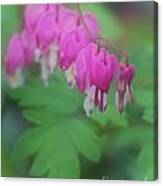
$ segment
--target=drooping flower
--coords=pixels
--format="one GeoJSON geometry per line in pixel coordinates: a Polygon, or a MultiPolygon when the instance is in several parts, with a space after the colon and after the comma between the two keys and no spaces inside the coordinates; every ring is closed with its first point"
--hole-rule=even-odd
{"type": "Polygon", "coordinates": [[[87,46],[88,42],[83,34],[84,30],[80,28],[77,28],[77,29],[69,33],[64,35],[61,40],[60,43],[60,55],[59,64],[62,70],[67,70],[74,62],[80,49],[85,48],[83,47],[87,46]]]}
{"type": "Polygon", "coordinates": [[[14,34],[11,38],[9,42],[9,43],[5,57],[6,70],[8,78],[9,83],[11,86],[11,87],[15,88],[22,85],[23,83],[23,77],[22,72],[25,67],[26,63],[26,56],[25,54],[23,44],[20,35],[16,34],[14,34]]]}
{"type": "Polygon", "coordinates": [[[46,12],[45,9],[41,12],[40,16],[37,20],[35,26],[34,34],[37,41],[38,48],[35,50],[37,58],[37,62],[39,60],[41,64],[41,76],[46,85],[47,83],[48,85],[48,78],[50,74],[52,74],[57,65],[58,59],[58,52],[59,50],[58,45],[61,35],[62,35],[70,29],[73,29],[73,23],[75,26],[75,22],[76,20],[73,11],[69,10],[62,5],[55,4],[57,5],[50,5],[46,6],[46,12]]]}
{"type": "Polygon", "coordinates": [[[67,34],[76,29],[77,24],[76,23],[77,12],[73,10],[71,10],[65,7],[60,5],[60,6],[57,7],[57,11],[58,13],[56,19],[57,26],[58,30],[56,35],[56,39],[59,44],[60,42],[60,41],[63,35],[67,34]]]}
{"type": "Polygon", "coordinates": [[[38,21],[43,13],[47,11],[48,7],[48,5],[46,4],[30,4],[32,5],[27,5],[25,11],[24,15],[25,27],[30,33],[35,31],[36,26],[38,21]]]}
{"type": "Polygon", "coordinates": [[[82,27],[84,27],[86,32],[87,32],[87,37],[91,38],[93,41],[100,36],[100,26],[96,16],[93,14],[89,12],[86,12],[82,14],[79,19],[80,24],[84,26],[82,27]]]}
{"type": "Polygon", "coordinates": [[[134,65],[126,63],[121,63],[120,66],[120,71],[119,76],[117,82],[117,89],[115,101],[116,103],[117,110],[121,113],[125,108],[128,104],[132,103],[133,99],[132,83],[135,73],[135,69],[134,65]]]}
{"type": "Polygon", "coordinates": [[[35,34],[36,32],[36,37],[38,45],[38,46],[42,51],[46,53],[48,50],[52,42],[54,42],[55,38],[55,28],[56,26],[55,22],[55,18],[52,12],[51,12],[48,11],[41,15],[41,16],[37,24],[35,34]]]}
{"type": "Polygon", "coordinates": [[[85,48],[79,52],[79,55],[76,61],[76,79],[79,90],[83,92],[87,95],[84,102],[84,108],[86,112],[87,116],[89,116],[95,104],[99,109],[100,111],[104,111],[106,109],[107,103],[107,93],[109,89],[116,72],[117,68],[117,59],[114,55],[110,55],[104,48],[100,48],[100,50],[99,50],[97,45],[93,43],[91,43],[85,48]]]}
{"type": "Polygon", "coordinates": [[[89,13],[84,13],[86,14],[81,15],[78,13],[76,13],[76,24],[75,29],[71,30],[69,30],[63,34],[60,40],[59,45],[60,49],[59,56],[59,64],[62,70],[65,71],[66,76],[68,83],[74,86],[75,83],[73,74],[71,74],[72,70],[68,68],[70,68],[74,66],[73,64],[75,61],[81,49],[87,47],[87,45],[93,41],[95,41],[95,38],[99,36],[100,32],[99,25],[95,16],[89,13]],[[71,79],[71,83],[70,81],[71,79]]]}
{"type": "Polygon", "coordinates": [[[37,48],[37,45],[34,35],[30,34],[25,28],[20,35],[22,43],[24,50],[24,51],[26,58],[26,65],[29,65],[33,63],[35,59],[35,52],[37,48]]]}
{"type": "Polygon", "coordinates": [[[100,111],[104,111],[106,109],[107,105],[107,93],[110,88],[110,86],[116,74],[118,67],[117,58],[113,55],[108,53],[107,49],[106,48],[102,48],[98,49],[96,46],[96,52],[93,57],[92,59],[91,68],[91,79],[93,86],[94,84],[96,88],[94,97],[94,101],[95,105],[97,105],[100,111]]]}
{"type": "Polygon", "coordinates": [[[57,63],[58,47],[55,41],[55,31],[56,25],[55,18],[52,11],[45,11],[41,16],[37,24],[35,31],[35,35],[37,42],[38,47],[37,52],[38,50],[40,54],[41,72],[41,77],[47,86],[48,82],[48,78],[50,73],[53,73],[53,71],[56,67],[57,63]]]}
{"type": "Polygon", "coordinates": [[[71,31],[69,30],[62,35],[60,42],[60,58],[59,63],[62,70],[67,70],[69,67],[75,60],[79,51],[80,50],[85,47],[91,42],[95,40],[99,35],[100,31],[99,30],[99,25],[95,16],[89,13],[84,13],[86,14],[80,15],[76,14],[76,28],[71,31]]]}
{"type": "Polygon", "coordinates": [[[82,93],[86,93],[90,88],[91,87],[91,83],[90,68],[91,68],[90,65],[92,61],[92,57],[95,49],[94,44],[90,44],[85,48],[81,49],[75,61],[76,71],[76,76],[75,76],[78,88],[82,93]]]}
{"type": "Polygon", "coordinates": [[[133,99],[132,82],[135,72],[135,66],[128,64],[128,53],[124,51],[123,55],[125,63],[118,65],[116,55],[110,54],[107,48],[106,40],[102,38],[100,31],[100,27],[96,18],[92,13],[82,12],[79,8],[78,11],[67,8],[60,4],[43,4],[41,5],[28,5],[25,10],[23,30],[20,35],[15,33],[10,40],[5,59],[6,69],[8,78],[10,85],[14,88],[23,84],[24,77],[23,73],[25,69],[35,61],[40,63],[41,67],[41,77],[46,85],[48,85],[48,78],[54,71],[59,64],[66,77],[68,84],[72,89],[76,84],[81,93],[86,95],[83,106],[87,116],[89,117],[95,106],[101,111],[105,111],[107,104],[107,94],[111,86],[114,79],[116,79],[118,73],[116,100],[116,105],[119,112],[123,111],[127,104],[131,103],[133,99]]]}

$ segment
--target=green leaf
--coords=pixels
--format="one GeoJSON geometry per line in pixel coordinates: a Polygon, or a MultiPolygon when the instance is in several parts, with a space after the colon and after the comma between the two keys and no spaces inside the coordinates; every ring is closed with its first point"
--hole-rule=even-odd
{"type": "Polygon", "coordinates": [[[10,157],[9,159],[9,154],[6,147],[2,141],[1,148],[1,153],[2,151],[1,158],[1,176],[4,177],[8,177],[13,176],[11,177],[15,176],[15,171],[13,171],[13,167],[11,166],[10,157]]]}
{"type": "Polygon", "coordinates": [[[104,143],[104,147],[106,146],[107,151],[111,152],[121,148],[133,146],[142,147],[145,145],[150,143],[153,144],[154,137],[153,134],[153,127],[148,127],[143,125],[143,122],[141,127],[141,125],[137,126],[133,126],[125,128],[120,128],[116,130],[112,131],[112,130],[107,131],[106,136],[103,136],[104,143]],[[109,145],[109,149],[108,147],[109,145]]]}
{"type": "Polygon", "coordinates": [[[119,113],[116,109],[115,107],[110,105],[109,109],[108,107],[108,113],[109,111],[111,121],[115,124],[113,125],[125,127],[127,126],[127,123],[125,111],[123,113],[119,113]]]}
{"type": "Polygon", "coordinates": [[[127,126],[127,122],[125,113],[124,112],[120,114],[116,109],[114,105],[113,107],[110,103],[110,105],[108,105],[108,107],[105,112],[99,112],[96,108],[93,112],[91,116],[92,119],[97,122],[103,125],[108,125],[116,127],[117,126],[125,127],[127,126]]]}
{"type": "Polygon", "coordinates": [[[81,154],[88,159],[95,162],[99,161],[100,157],[100,148],[97,136],[95,134],[91,128],[87,125],[78,120],[72,119],[74,120],[69,120],[65,123],[57,123],[56,125],[44,126],[33,128],[27,131],[21,136],[16,145],[13,154],[13,161],[21,166],[22,160],[32,157],[34,158],[33,164],[31,169],[30,174],[35,177],[40,177],[46,175],[47,177],[64,178],[80,178],[80,170],[79,159],[78,155],[81,154]]]}
{"type": "Polygon", "coordinates": [[[143,119],[144,119],[150,123],[154,124],[154,116],[153,109],[155,108],[146,108],[144,112],[144,114],[143,119]]]}
{"type": "Polygon", "coordinates": [[[154,165],[155,167],[154,161],[155,163],[154,158],[154,150],[153,145],[148,145],[144,147],[141,151],[137,159],[136,166],[137,167],[133,170],[135,170],[133,176],[134,174],[134,179],[143,180],[147,181],[148,180],[152,180],[157,179],[154,176],[154,165]]]}
{"type": "Polygon", "coordinates": [[[25,118],[29,121],[34,124],[45,125],[53,125],[57,120],[61,118],[65,118],[66,121],[66,119],[71,117],[75,117],[75,115],[81,108],[82,102],[82,98],[81,94],[79,97],[79,92],[76,91],[78,90],[70,90],[67,85],[66,82],[61,80],[55,79],[53,83],[52,81],[47,88],[44,85],[41,81],[35,80],[30,81],[23,87],[16,90],[13,90],[10,94],[12,98],[18,100],[19,105],[23,108],[23,113],[25,118]]]}
{"type": "Polygon", "coordinates": [[[140,90],[135,91],[135,94],[137,103],[138,103],[144,107],[146,108],[154,106],[153,105],[153,92],[148,90],[142,90],[138,89],[140,90]]]}
{"type": "Polygon", "coordinates": [[[22,116],[20,109],[14,104],[10,102],[11,103],[6,105],[4,110],[2,114],[1,123],[2,121],[1,130],[2,128],[2,133],[1,138],[2,136],[2,142],[4,142],[9,153],[11,153],[13,149],[13,146],[18,137],[27,127],[25,119],[22,116]]]}
{"type": "Polygon", "coordinates": [[[102,137],[103,143],[102,141],[103,145],[104,163],[102,164],[102,169],[106,172],[110,172],[109,174],[109,178],[112,179],[119,179],[142,180],[153,180],[154,178],[153,174],[154,172],[153,168],[155,164],[155,160],[151,158],[149,157],[153,156],[154,151],[155,153],[154,149],[148,150],[146,152],[142,152],[149,146],[155,146],[154,142],[153,129],[150,125],[144,126],[142,122],[142,127],[141,125],[135,126],[128,126],[127,128],[111,129],[106,132],[102,137]],[[141,156],[141,151],[144,157],[142,159],[141,156]],[[147,160],[142,161],[144,160],[143,159],[147,158],[147,160]],[[104,168],[106,163],[106,168],[105,170],[104,168]],[[108,162],[107,166],[106,162],[108,162]]]}
{"type": "Polygon", "coordinates": [[[105,112],[101,112],[97,109],[95,108],[91,115],[91,119],[96,122],[97,122],[101,125],[105,125],[109,123],[109,112],[108,114],[107,109],[105,112]]]}
{"type": "Polygon", "coordinates": [[[154,106],[154,100],[153,96],[154,96],[152,91],[148,90],[137,90],[135,94],[136,94],[136,99],[137,103],[143,107],[144,109],[144,114],[143,118],[147,121],[153,124],[154,122],[153,118],[154,112],[153,114],[154,106]]]}

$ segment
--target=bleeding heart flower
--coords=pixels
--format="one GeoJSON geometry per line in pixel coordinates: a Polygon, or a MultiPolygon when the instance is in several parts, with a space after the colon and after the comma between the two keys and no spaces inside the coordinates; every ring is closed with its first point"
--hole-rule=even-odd
{"type": "Polygon", "coordinates": [[[55,19],[54,13],[51,8],[50,10],[43,13],[40,18],[38,22],[36,27],[35,34],[37,42],[38,47],[37,51],[41,51],[37,53],[41,54],[40,55],[41,71],[41,76],[46,86],[48,83],[48,78],[50,73],[53,73],[54,69],[56,68],[58,55],[58,47],[55,40],[56,32],[57,25],[55,19]]]}
{"type": "Polygon", "coordinates": [[[94,43],[90,43],[86,48],[81,49],[75,61],[76,71],[76,79],[77,85],[79,89],[83,94],[84,91],[84,93],[88,91],[90,87],[92,82],[91,81],[90,70],[91,66],[90,65],[92,61],[92,57],[94,53],[96,46],[95,48],[94,43]]]}
{"type": "Polygon", "coordinates": [[[26,7],[24,16],[25,24],[26,29],[30,32],[34,32],[38,21],[43,13],[47,11],[48,7],[48,5],[46,4],[37,4],[32,5],[27,5],[26,7]]]}
{"type": "Polygon", "coordinates": [[[117,68],[118,64],[117,63],[117,58],[113,55],[108,54],[108,53],[105,48],[101,48],[100,51],[96,51],[96,52],[92,60],[94,61],[91,64],[91,74],[92,80],[94,85],[103,92],[107,92],[109,88],[113,78],[115,75],[117,68]]]}
{"type": "Polygon", "coordinates": [[[89,41],[86,36],[85,33],[84,29],[80,27],[77,28],[77,29],[67,34],[63,35],[63,36],[60,42],[60,59],[59,63],[62,70],[67,70],[72,63],[74,62],[80,49],[86,47],[89,42],[89,41]]]}
{"type": "Polygon", "coordinates": [[[7,74],[10,85],[14,88],[23,84],[24,77],[22,72],[35,61],[40,63],[41,67],[41,77],[46,85],[48,85],[48,76],[54,72],[59,63],[60,68],[63,70],[68,82],[69,87],[73,87],[77,84],[79,90],[86,95],[83,106],[87,116],[89,116],[95,105],[101,111],[105,111],[107,104],[107,94],[115,77],[119,69],[117,84],[116,103],[119,112],[123,111],[127,104],[131,103],[133,99],[132,87],[131,85],[135,72],[135,66],[128,64],[128,53],[124,52],[123,54],[126,64],[122,64],[118,65],[116,57],[108,52],[106,45],[107,45],[106,40],[101,37],[100,28],[96,16],[91,13],[82,13],[79,8],[77,12],[60,4],[41,4],[39,5],[30,5],[26,6],[24,17],[24,21],[25,23],[21,34],[14,34],[11,39],[8,46],[5,58],[5,62],[7,74]]]}
{"type": "Polygon", "coordinates": [[[35,58],[35,50],[37,49],[37,45],[34,35],[33,35],[30,33],[25,29],[24,29],[21,34],[20,36],[22,41],[22,43],[24,50],[26,58],[26,64],[30,65],[31,64],[34,62],[35,58]]]}
{"type": "Polygon", "coordinates": [[[126,63],[127,64],[122,64],[121,62],[120,67],[120,72],[117,83],[117,87],[116,100],[116,105],[117,109],[120,113],[124,110],[128,103],[129,105],[133,100],[133,98],[132,83],[135,73],[135,69],[134,65],[126,63]]]}
{"type": "Polygon", "coordinates": [[[60,41],[62,36],[67,34],[71,32],[76,29],[77,25],[76,21],[78,14],[77,16],[77,12],[74,11],[64,7],[65,6],[59,6],[58,9],[58,15],[56,20],[58,28],[57,35],[57,40],[59,44],[60,41]]]}
{"type": "Polygon", "coordinates": [[[105,48],[100,48],[99,50],[96,46],[96,51],[92,59],[91,66],[91,74],[92,84],[95,85],[96,88],[94,98],[94,103],[99,107],[100,111],[104,111],[106,109],[107,105],[107,93],[114,78],[117,72],[118,67],[117,58],[113,55],[109,54],[105,48]]]}
{"type": "Polygon", "coordinates": [[[55,18],[52,12],[48,11],[41,15],[41,16],[37,24],[36,29],[36,36],[38,44],[38,46],[42,51],[46,53],[48,50],[52,42],[53,43],[55,39],[55,26],[56,28],[55,18]]]}
{"type": "Polygon", "coordinates": [[[84,102],[84,109],[85,109],[88,116],[89,116],[91,111],[92,111],[93,105],[97,105],[100,110],[100,111],[104,111],[106,109],[107,103],[107,92],[109,89],[113,79],[117,70],[117,58],[114,56],[107,53],[106,49],[102,48],[98,51],[98,46],[94,43],[90,43],[87,47],[80,51],[77,59],[75,63],[76,65],[76,76],[77,84],[79,88],[79,90],[86,93],[87,94],[86,98],[84,102]]]}
{"type": "Polygon", "coordinates": [[[83,13],[82,16],[81,18],[80,16],[80,24],[84,26],[84,24],[86,28],[84,29],[88,29],[86,31],[89,36],[92,40],[94,40],[99,37],[100,33],[100,26],[95,15],[89,12],[85,12],[87,13],[83,13]]]}
{"type": "Polygon", "coordinates": [[[67,80],[70,85],[73,84],[74,84],[73,76],[74,75],[69,72],[73,71],[70,69],[68,69],[75,65],[73,65],[74,61],[75,61],[78,54],[81,49],[85,47],[91,42],[95,40],[99,35],[99,25],[95,16],[90,13],[86,13],[82,15],[81,15],[78,13],[75,14],[77,15],[73,14],[73,16],[71,16],[76,18],[75,22],[76,24],[75,26],[73,25],[75,29],[74,28],[71,32],[71,29],[67,29],[67,32],[63,33],[62,35],[59,43],[60,47],[59,64],[61,68],[61,69],[65,71],[67,80]],[[72,82],[69,82],[70,78],[72,82]]]}
{"type": "Polygon", "coordinates": [[[5,59],[6,69],[9,82],[9,83],[11,86],[11,87],[15,88],[22,85],[23,83],[23,77],[22,72],[25,67],[26,63],[26,57],[23,45],[21,38],[18,34],[14,34],[11,38],[9,42],[9,43],[6,54],[5,59]]]}

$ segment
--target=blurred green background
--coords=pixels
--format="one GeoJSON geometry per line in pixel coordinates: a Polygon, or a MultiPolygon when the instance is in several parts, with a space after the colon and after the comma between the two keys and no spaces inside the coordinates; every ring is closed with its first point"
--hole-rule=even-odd
{"type": "MultiPolygon", "coordinates": [[[[136,3],[91,3],[81,4],[82,11],[93,11],[99,20],[103,36],[111,39],[118,47],[128,51],[130,56],[130,62],[136,65],[136,74],[133,85],[135,100],[134,104],[127,107],[126,111],[122,114],[117,113],[114,103],[115,93],[115,89],[110,90],[108,98],[108,107],[106,113],[99,113],[96,108],[89,119],[86,117],[82,106],[84,97],[76,90],[69,90],[65,79],[59,70],[55,73],[55,77],[51,77],[49,87],[45,88],[39,77],[39,74],[35,68],[27,72],[28,77],[25,86],[16,90],[11,90],[8,86],[6,79],[3,62],[5,50],[8,42],[12,34],[21,30],[24,6],[17,5],[4,5],[1,7],[2,47],[1,65],[2,69],[1,81],[2,99],[1,107],[2,111],[2,128],[1,132],[2,154],[2,176],[31,177],[77,178],[89,179],[142,180],[153,180],[157,178],[157,138],[156,134],[157,126],[157,108],[156,97],[157,91],[154,87],[157,79],[157,75],[154,70],[157,66],[155,55],[154,18],[154,2],[138,2],[136,3]]],[[[73,7],[73,4],[67,5],[73,7]]]]}

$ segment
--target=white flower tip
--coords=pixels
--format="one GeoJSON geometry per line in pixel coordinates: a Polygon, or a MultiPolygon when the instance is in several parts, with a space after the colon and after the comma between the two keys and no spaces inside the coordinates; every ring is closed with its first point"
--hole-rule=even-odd
{"type": "Polygon", "coordinates": [[[48,84],[49,70],[47,62],[47,56],[44,56],[44,58],[41,58],[41,78],[43,81],[45,86],[46,86],[47,88],[48,84]]]}
{"type": "Polygon", "coordinates": [[[89,95],[87,95],[84,101],[84,102],[83,106],[86,113],[87,117],[91,117],[90,116],[92,112],[94,107],[94,103],[92,99],[89,95]]]}
{"type": "Polygon", "coordinates": [[[69,81],[68,84],[69,88],[72,89],[75,87],[76,83],[75,81],[69,81]]]}
{"type": "Polygon", "coordinates": [[[65,71],[65,75],[69,86],[71,89],[75,87],[76,83],[74,72],[74,67],[72,66],[70,66],[68,70],[65,71]]]}
{"type": "Polygon", "coordinates": [[[24,77],[21,70],[17,70],[14,75],[8,75],[8,80],[10,87],[14,89],[19,87],[23,86],[24,82],[24,77]]]}
{"type": "Polygon", "coordinates": [[[54,71],[57,66],[58,58],[58,49],[56,45],[52,45],[50,48],[48,59],[48,64],[50,69],[49,73],[52,74],[53,74],[54,71]]]}
{"type": "Polygon", "coordinates": [[[122,98],[122,96],[121,98],[119,94],[117,90],[115,97],[115,102],[116,108],[119,113],[122,113],[124,108],[124,104],[122,98]]]}
{"type": "Polygon", "coordinates": [[[41,50],[38,48],[37,48],[34,53],[35,53],[35,60],[36,62],[40,62],[41,54],[41,50]]]}

